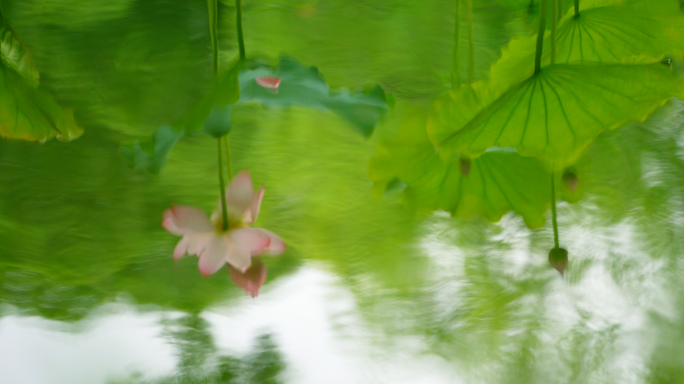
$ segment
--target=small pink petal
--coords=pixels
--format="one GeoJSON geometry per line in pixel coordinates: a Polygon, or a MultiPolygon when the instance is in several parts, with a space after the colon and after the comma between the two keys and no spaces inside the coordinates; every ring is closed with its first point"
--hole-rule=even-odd
{"type": "Polygon", "coordinates": [[[203,234],[196,234],[186,235],[189,239],[189,244],[187,252],[190,255],[198,255],[202,253],[209,243],[214,236],[214,233],[207,233],[203,234]]]}
{"type": "Polygon", "coordinates": [[[228,266],[230,275],[235,284],[241,287],[252,297],[257,297],[260,289],[265,283],[267,275],[267,267],[257,258],[255,258],[251,266],[243,273],[229,265],[228,266]]]}
{"type": "Polygon", "coordinates": [[[182,236],[184,232],[176,225],[173,219],[174,218],[168,217],[170,218],[165,218],[162,223],[162,226],[169,232],[177,236],[182,236]]]}
{"type": "Polygon", "coordinates": [[[240,271],[243,272],[247,270],[250,267],[252,259],[249,251],[239,247],[231,246],[227,261],[231,266],[240,271]]]}
{"type": "Polygon", "coordinates": [[[172,206],[169,214],[165,212],[165,216],[169,216],[165,220],[171,220],[176,227],[185,234],[186,233],[198,232],[199,233],[212,231],[212,227],[205,213],[197,208],[184,206],[172,206]]]}
{"type": "Polygon", "coordinates": [[[279,86],[281,81],[281,78],[272,76],[259,76],[261,77],[256,77],[255,81],[261,86],[270,89],[278,89],[279,86]]]}
{"type": "MultiPolygon", "coordinates": [[[[247,171],[242,171],[235,176],[226,189],[226,199],[227,209],[231,215],[235,216],[242,215],[251,206],[254,196],[254,187],[250,176],[247,171]]],[[[218,211],[221,212],[221,200],[219,197],[218,211]]]]}
{"type": "Polygon", "coordinates": [[[267,234],[255,228],[242,228],[229,232],[229,240],[231,244],[235,248],[243,250],[252,256],[260,254],[270,246],[271,239],[267,234]]]}
{"type": "Polygon", "coordinates": [[[174,260],[178,260],[184,256],[187,252],[188,248],[190,242],[188,237],[186,236],[185,236],[178,242],[174,250],[173,255],[174,260]]]}
{"type": "Polygon", "coordinates": [[[247,211],[245,212],[243,220],[246,224],[250,225],[254,223],[258,217],[258,216],[265,191],[264,187],[261,187],[257,193],[254,196],[252,203],[247,211]]]}
{"type": "Polygon", "coordinates": [[[173,213],[172,213],[171,209],[168,209],[163,212],[163,218],[164,220],[169,219],[173,217],[173,213]]]}
{"type": "Polygon", "coordinates": [[[225,237],[221,236],[214,236],[207,242],[206,246],[199,254],[199,262],[198,266],[201,273],[206,276],[213,274],[221,268],[225,263],[230,254],[229,249],[229,245],[227,242],[225,237]]]}
{"type": "Polygon", "coordinates": [[[276,234],[272,232],[262,228],[249,228],[253,230],[261,232],[263,235],[267,236],[270,240],[268,247],[264,248],[259,255],[277,255],[281,254],[285,251],[287,247],[285,242],[276,234]]]}

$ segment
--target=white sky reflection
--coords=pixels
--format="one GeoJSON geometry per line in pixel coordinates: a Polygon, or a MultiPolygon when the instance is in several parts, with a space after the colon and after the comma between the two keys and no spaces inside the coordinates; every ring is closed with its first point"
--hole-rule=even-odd
{"type": "MultiPolygon", "coordinates": [[[[441,357],[417,353],[415,339],[395,340],[394,344],[405,347],[386,351],[368,344],[369,332],[357,314],[353,296],[340,284],[335,276],[316,267],[306,266],[293,275],[265,288],[257,300],[246,297],[237,303],[232,302],[209,309],[202,315],[210,324],[215,343],[221,354],[242,356],[250,351],[257,336],[265,332],[271,333],[286,363],[285,382],[307,384],[337,384],[390,382],[400,384],[459,384],[452,365],[441,357]]],[[[178,313],[158,312],[135,312],[132,306],[117,304],[105,306],[108,314],[95,316],[76,325],[69,325],[36,317],[6,316],[0,319],[0,384],[96,384],[127,377],[141,371],[144,378],[151,380],[173,374],[177,361],[173,347],[161,336],[162,328],[159,322],[163,316],[176,317],[178,313]]]]}

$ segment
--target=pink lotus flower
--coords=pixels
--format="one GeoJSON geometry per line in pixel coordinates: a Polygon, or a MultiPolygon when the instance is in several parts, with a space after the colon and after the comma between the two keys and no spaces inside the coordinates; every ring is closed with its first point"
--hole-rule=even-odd
{"type": "Polygon", "coordinates": [[[198,208],[183,206],[174,206],[164,212],[162,225],[168,231],[178,236],[182,236],[173,253],[174,261],[186,254],[199,256],[199,270],[204,276],[214,274],[226,263],[243,273],[251,266],[253,256],[266,255],[278,255],[285,251],[286,245],[279,236],[265,229],[250,227],[257,219],[264,192],[263,186],[255,195],[251,178],[248,172],[244,171],[237,174],[226,188],[226,205],[228,217],[227,231],[223,229],[221,202],[219,198],[218,210],[208,219],[205,213],[198,208]]]}

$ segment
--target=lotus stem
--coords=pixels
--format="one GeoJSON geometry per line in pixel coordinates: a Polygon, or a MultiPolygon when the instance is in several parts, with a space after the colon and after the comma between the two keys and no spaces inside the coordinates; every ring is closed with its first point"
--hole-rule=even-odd
{"type": "Polygon", "coordinates": [[[473,17],[472,0],[466,0],[467,14],[466,13],[467,19],[468,28],[469,50],[468,75],[468,82],[472,83],[474,79],[474,69],[475,65],[474,58],[474,52],[473,29],[473,17]]]}
{"type": "Polygon", "coordinates": [[[221,138],[217,138],[218,148],[218,156],[219,174],[220,190],[222,213],[222,228],[225,232],[228,228],[228,217],[227,212],[225,184],[223,168],[222,163],[222,151],[221,138]]]}
{"type": "Polygon", "coordinates": [[[559,248],[559,239],[557,219],[556,201],[555,192],[555,172],[551,172],[551,201],[552,217],[552,221],[554,236],[554,240],[555,248],[559,248]]]}
{"type": "Polygon", "coordinates": [[[455,0],[455,12],[454,43],[453,56],[452,67],[452,88],[457,88],[460,84],[460,74],[459,67],[458,52],[460,37],[460,21],[459,17],[460,5],[460,0],[455,0]]]}
{"type": "Polygon", "coordinates": [[[242,21],[242,17],[241,0],[236,0],[236,18],[237,30],[239,49],[240,59],[243,60],[246,58],[245,47],[243,35],[242,21]]]}
{"type": "Polygon", "coordinates": [[[552,18],[551,33],[551,57],[550,62],[552,65],[555,64],[556,44],[556,33],[557,21],[556,14],[559,13],[559,0],[552,0],[552,15],[551,20],[552,18]]]}
{"type": "Polygon", "coordinates": [[[575,18],[579,17],[579,0],[574,0],[575,17],[575,18]]]}
{"type": "Polygon", "coordinates": [[[541,68],[541,60],[543,48],[543,43],[546,25],[546,21],[547,5],[548,0],[541,0],[539,27],[539,30],[537,40],[535,58],[535,67],[534,74],[540,73],[541,68]]]}
{"type": "Polygon", "coordinates": [[[213,73],[215,77],[219,74],[219,58],[218,35],[218,9],[217,0],[207,0],[209,17],[209,24],[211,40],[212,44],[213,62],[213,73]]]}
{"type": "Polygon", "coordinates": [[[228,178],[229,182],[231,181],[233,176],[232,173],[231,158],[229,142],[229,136],[227,135],[223,137],[223,142],[226,155],[226,165],[228,178]]]}

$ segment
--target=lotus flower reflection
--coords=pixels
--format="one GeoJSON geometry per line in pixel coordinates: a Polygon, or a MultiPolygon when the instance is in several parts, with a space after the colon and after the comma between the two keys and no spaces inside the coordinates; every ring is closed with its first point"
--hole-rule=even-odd
{"type": "MultiPolygon", "coordinates": [[[[173,206],[163,214],[163,227],[174,235],[182,236],[173,253],[173,257],[176,261],[186,254],[199,256],[199,271],[206,276],[216,272],[227,263],[236,270],[231,276],[237,273],[244,274],[252,264],[252,257],[262,255],[278,255],[285,251],[286,245],[279,236],[265,229],[250,227],[257,219],[264,192],[263,186],[255,195],[251,178],[248,172],[244,171],[237,174],[226,188],[226,205],[228,220],[227,230],[224,230],[220,198],[217,211],[208,219],[205,213],[198,208],[183,206],[173,206]]],[[[233,279],[253,296],[259,291],[252,286],[248,289],[233,276],[233,279]]],[[[265,266],[262,273],[265,281],[265,266]]]]}
{"type": "Polygon", "coordinates": [[[260,257],[255,257],[250,267],[243,273],[235,269],[229,263],[228,268],[232,279],[235,284],[243,288],[247,294],[254,298],[258,295],[260,289],[265,282],[267,275],[267,267],[261,262],[260,257]]]}

